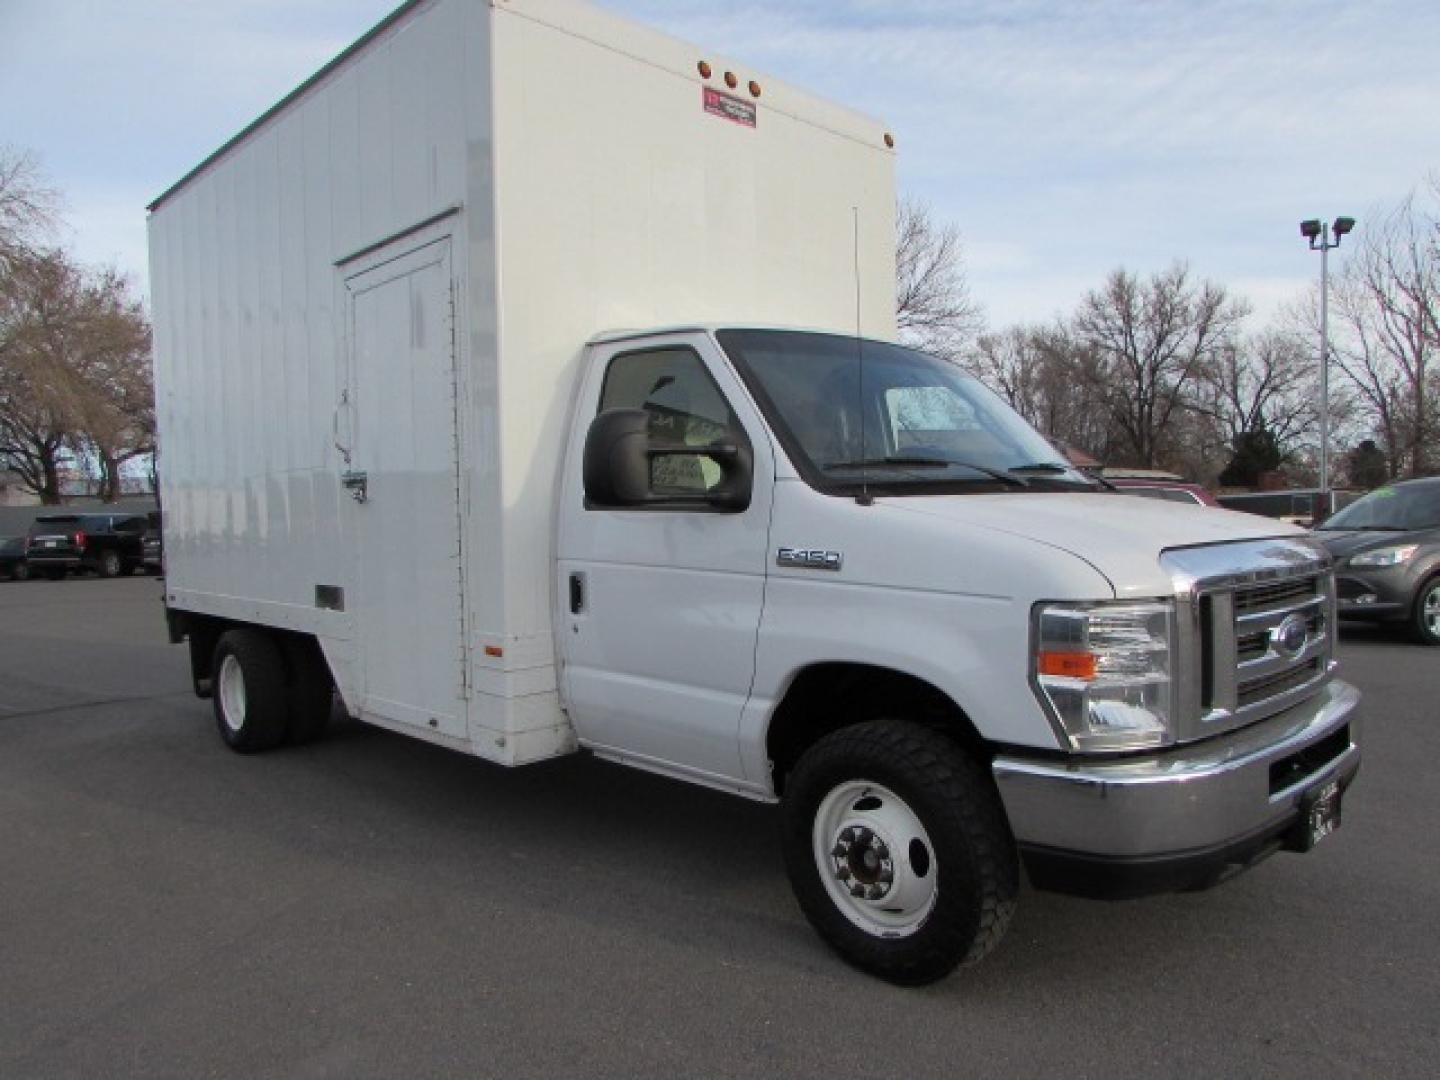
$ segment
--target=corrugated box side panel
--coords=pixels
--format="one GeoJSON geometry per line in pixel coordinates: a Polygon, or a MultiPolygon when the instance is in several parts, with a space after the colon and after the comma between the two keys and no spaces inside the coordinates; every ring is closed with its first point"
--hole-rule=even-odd
{"type": "MultiPolygon", "coordinates": [[[[316,584],[350,585],[346,524],[353,509],[339,482],[343,464],[333,442],[345,360],[345,271],[336,261],[467,200],[471,145],[489,142],[489,101],[473,101],[466,65],[484,57],[485,7],[465,0],[423,4],[350,56],[163,200],[150,217],[161,482],[166,518],[167,591],[192,609],[346,636],[345,618],[315,608],[316,584]]],[[[456,237],[455,271],[464,288],[469,246],[456,237]]]]}

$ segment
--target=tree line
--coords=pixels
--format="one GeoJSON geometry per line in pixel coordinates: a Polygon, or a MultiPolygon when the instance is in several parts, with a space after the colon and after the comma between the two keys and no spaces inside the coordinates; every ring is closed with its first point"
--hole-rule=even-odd
{"type": "MultiPolygon", "coordinates": [[[[925,207],[911,201],[899,213],[899,326],[903,340],[942,354],[971,371],[1051,439],[1110,465],[1167,469],[1211,486],[1254,487],[1265,473],[1280,472],[1297,487],[1316,483],[1319,418],[1319,288],[1295,299],[1270,327],[1250,329],[1251,305],[1219,283],[1197,278],[1183,261],[1146,276],[1118,267],[1068,315],[1046,322],[987,331],[967,285],[957,229],[936,222],[925,207]]],[[[1440,470],[1440,184],[1439,178],[1425,192],[1375,214],[1354,233],[1332,278],[1330,298],[1330,410],[1332,483],[1363,487],[1440,470]]]]}
{"type": "Polygon", "coordinates": [[[61,502],[66,476],[78,474],[96,480],[96,493],[108,502],[118,498],[127,463],[141,457],[153,463],[155,430],[150,321],[129,280],[114,268],[85,266],[54,240],[61,227],[61,196],[45,180],[32,154],[0,146],[0,467],[48,506],[61,502]]]}

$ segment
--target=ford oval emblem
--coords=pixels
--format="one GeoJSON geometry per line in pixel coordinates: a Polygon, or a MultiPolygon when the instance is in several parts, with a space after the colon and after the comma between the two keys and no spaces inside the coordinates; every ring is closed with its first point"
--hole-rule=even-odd
{"type": "Polygon", "coordinates": [[[1276,652],[1291,659],[1297,657],[1306,645],[1309,634],[1309,621],[1303,614],[1292,613],[1271,631],[1271,643],[1276,652]]]}

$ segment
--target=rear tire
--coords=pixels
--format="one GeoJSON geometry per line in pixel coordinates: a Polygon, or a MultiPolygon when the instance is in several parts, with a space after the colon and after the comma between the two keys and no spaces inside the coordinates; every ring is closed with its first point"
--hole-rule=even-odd
{"type": "Polygon", "coordinates": [[[217,642],[212,661],[213,697],[214,712],[221,737],[230,748],[242,754],[272,749],[284,741],[287,732],[288,708],[285,665],[279,648],[273,638],[261,631],[249,628],[237,628],[225,632],[217,642]]]}
{"type": "Polygon", "coordinates": [[[291,679],[288,698],[288,739],[293,744],[304,744],[323,737],[334,708],[335,687],[328,665],[317,643],[312,639],[291,641],[287,649],[291,679]]]}
{"type": "Polygon", "coordinates": [[[110,548],[101,552],[97,561],[97,570],[100,577],[105,578],[114,578],[120,576],[123,568],[123,563],[119,553],[110,548]]]}
{"type": "Polygon", "coordinates": [[[1436,576],[1422,584],[1417,593],[1412,614],[1411,625],[1413,636],[1422,644],[1433,646],[1440,646],[1440,576],[1436,576]]]}
{"type": "Polygon", "coordinates": [[[884,719],[845,728],[822,739],[805,754],[787,782],[783,805],[783,848],[791,883],[804,914],[824,940],[852,965],[899,985],[922,985],[941,979],[959,965],[977,962],[1000,942],[1015,908],[1019,879],[1016,849],[989,773],[957,743],[932,729],[907,721],[884,719]]]}

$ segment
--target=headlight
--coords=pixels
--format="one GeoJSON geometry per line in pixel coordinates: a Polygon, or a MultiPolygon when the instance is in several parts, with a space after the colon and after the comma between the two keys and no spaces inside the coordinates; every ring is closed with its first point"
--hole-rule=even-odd
{"type": "Polygon", "coordinates": [[[1417,550],[1418,544],[1384,547],[1351,557],[1348,564],[1353,567],[1388,567],[1401,564],[1409,560],[1417,550]]]}
{"type": "Polygon", "coordinates": [[[1047,604],[1037,609],[1033,655],[1034,684],[1038,696],[1067,734],[1073,749],[1080,751],[1123,751],[1163,746],[1173,742],[1171,656],[1174,610],[1170,602],[1143,603],[1047,604]]]}

